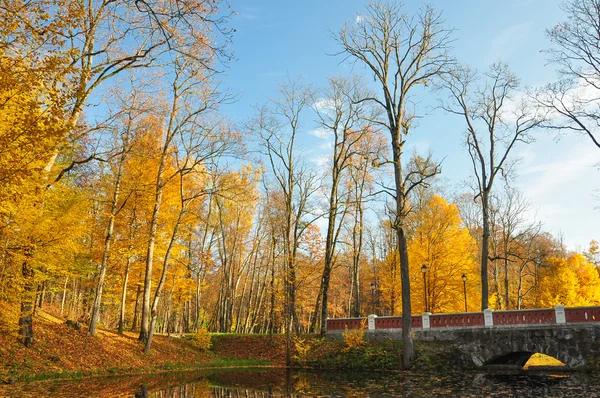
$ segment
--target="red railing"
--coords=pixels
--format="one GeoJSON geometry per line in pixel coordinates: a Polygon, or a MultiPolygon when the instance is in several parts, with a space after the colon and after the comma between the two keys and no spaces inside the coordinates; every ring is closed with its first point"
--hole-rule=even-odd
{"type": "Polygon", "coordinates": [[[415,328],[422,328],[423,326],[422,316],[413,316],[412,319],[412,327],[415,328]]]}
{"type": "MultiPolygon", "coordinates": [[[[375,329],[402,329],[402,316],[384,316],[375,318],[375,329]]],[[[412,316],[412,328],[422,328],[422,316],[412,316]]]]}
{"type": "Polygon", "coordinates": [[[461,314],[433,314],[429,316],[430,322],[430,328],[447,327],[480,327],[484,326],[484,317],[482,313],[463,313],[461,314]]]}
{"type": "Polygon", "coordinates": [[[546,324],[552,324],[556,323],[555,309],[536,309],[532,310],[501,311],[495,311],[493,314],[493,324],[501,326],[502,325],[523,325],[546,324]]]}
{"type": "Polygon", "coordinates": [[[363,325],[363,321],[366,329],[366,318],[339,318],[337,319],[327,319],[327,330],[337,331],[338,330],[342,330],[349,329],[347,330],[356,329],[360,329],[363,325]]]}
{"type": "Polygon", "coordinates": [[[375,319],[375,328],[378,329],[397,329],[402,328],[402,317],[397,317],[385,316],[383,317],[379,317],[375,319]]]}
{"type": "Polygon", "coordinates": [[[600,307],[579,307],[577,308],[565,308],[566,323],[594,322],[600,322],[600,307]]]}
{"type": "MultiPolygon", "coordinates": [[[[429,318],[429,328],[502,326],[521,325],[548,325],[562,323],[600,322],[600,307],[587,307],[565,308],[558,306],[556,308],[491,312],[492,322],[486,320],[483,312],[449,314],[432,314],[412,317],[412,327],[418,329],[423,328],[423,321],[429,318]]],[[[341,318],[327,320],[327,330],[332,331],[342,331],[346,329],[354,329],[367,328],[367,318],[341,318]]],[[[402,329],[402,316],[383,316],[374,318],[374,329],[402,329]]]]}

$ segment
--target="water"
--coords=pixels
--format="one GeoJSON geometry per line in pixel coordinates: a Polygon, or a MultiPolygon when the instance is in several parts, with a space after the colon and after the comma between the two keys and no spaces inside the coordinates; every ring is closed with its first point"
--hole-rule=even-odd
{"type": "Polygon", "coordinates": [[[188,373],[172,373],[147,376],[128,376],[84,379],[77,381],[45,381],[4,386],[0,386],[0,396],[37,397],[134,397],[163,398],[214,397],[244,397],[248,398],[288,396],[301,397],[330,396],[335,397],[436,397],[440,396],[475,397],[600,397],[600,374],[560,374],[525,372],[496,372],[492,373],[470,372],[453,373],[444,375],[418,372],[379,372],[287,371],[283,369],[264,369],[225,369],[188,373]]]}

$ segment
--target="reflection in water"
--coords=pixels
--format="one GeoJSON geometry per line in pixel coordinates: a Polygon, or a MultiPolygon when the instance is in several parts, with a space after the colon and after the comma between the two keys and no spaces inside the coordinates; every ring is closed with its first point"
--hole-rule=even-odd
{"type": "Polygon", "coordinates": [[[188,385],[152,392],[149,397],[164,398],[213,397],[217,398],[231,397],[262,398],[280,396],[300,397],[311,396],[376,396],[428,397],[439,396],[529,396],[533,397],[548,396],[572,396],[593,397],[600,393],[600,378],[588,375],[576,374],[562,374],[557,376],[549,374],[518,372],[486,373],[465,372],[446,375],[405,372],[374,373],[370,372],[357,373],[327,372],[294,372],[274,371],[264,380],[265,374],[253,375],[252,371],[234,372],[229,371],[206,376],[209,386],[188,385]],[[246,385],[240,381],[246,379],[246,385]],[[261,381],[265,382],[261,389],[261,381]]]}
{"type": "Polygon", "coordinates": [[[467,372],[444,374],[417,372],[377,372],[287,371],[283,369],[262,369],[229,370],[225,369],[190,373],[173,373],[148,376],[138,376],[86,379],[78,381],[49,381],[0,387],[0,396],[104,397],[166,398],[229,397],[243,397],[248,398],[326,396],[336,397],[351,396],[393,397],[480,396],[498,397],[511,396],[537,397],[544,396],[593,397],[600,396],[600,375],[574,374],[561,374],[557,375],[525,372],[499,372],[489,373],[467,372]]]}

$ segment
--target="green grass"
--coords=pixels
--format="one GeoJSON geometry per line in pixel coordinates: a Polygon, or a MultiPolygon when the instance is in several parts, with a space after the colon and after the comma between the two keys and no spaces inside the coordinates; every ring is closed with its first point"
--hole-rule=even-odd
{"type": "Polygon", "coordinates": [[[224,358],[220,358],[212,361],[204,365],[203,367],[253,367],[266,366],[270,365],[270,362],[266,360],[248,359],[224,358]]]}
{"type": "Polygon", "coordinates": [[[17,380],[27,382],[43,380],[54,379],[65,379],[78,380],[84,377],[89,377],[105,373],[101,371],[63,371],[61,372],[46,372],[35,374],[24,374],[17,380]]]}

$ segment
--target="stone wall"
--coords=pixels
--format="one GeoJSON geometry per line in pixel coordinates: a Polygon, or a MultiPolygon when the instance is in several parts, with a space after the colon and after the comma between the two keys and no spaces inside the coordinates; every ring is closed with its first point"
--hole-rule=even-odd
{"type": "MultiPolygon", "coordinates": [[[[523,366],[533,353],[540,353],[552,356],[572,368],[578,368],[584,366],[592,359],[600,359],[600,324],[551,324],[547,325],[498,327],[490,328],[448,328],[414,329],[414,338],[418,341],[441,341],[450,343],[476,366],[493,365],[506,365],[523,366]]],[[[401,329],[377,329],[366,330],[365,337],[370,340],[401,339],[401,329]]],[[[331,332],[327,334],[332,338],[341,338],[341,332],[331,332]]]]}

